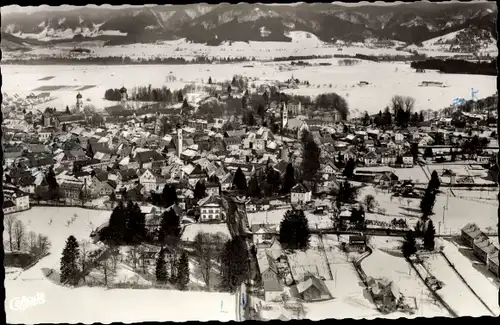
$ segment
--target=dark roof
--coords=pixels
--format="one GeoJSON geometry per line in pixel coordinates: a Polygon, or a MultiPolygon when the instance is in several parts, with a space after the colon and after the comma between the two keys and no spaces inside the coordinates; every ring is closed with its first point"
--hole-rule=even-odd
{"type": "Polygon", "coordinates": [[[109,115],[114,116],[132,116],[134,112],[126,110],[122,105],[113,105],[115,106],[110,106],[105,108],[105,110],[109,115]]]}
{"type": "Polygon", "coordinates": [[[155,151],[145,151],[143,152],[137,152],[136,157],[136,161],[139,163],[145,163],[153,161],[157,161],[166,160],[164,156],[163,156],[159,153],[155,151]]]}
{"type": "Polygon", "coordinates": [[[296,193],[305,193],[310,191],[306,188],[306,186],[300,183],[299,183],[292,187],[293,188],[289,191],[296,193]]]}
{"type": "Polygon", "coordinates": [[[75,122],[84,121],[85,119],[84,115],[80,114],[75,114],[77,115],[59,115],[56,117],[59,121],[60,122],[75,122]]]}
{"type": "Polygon", "coordinates": [[[13,201],[9,200],[5,201],[4,201],[3,205],[3,209],[14,207],[16,206],[13,201]]]}

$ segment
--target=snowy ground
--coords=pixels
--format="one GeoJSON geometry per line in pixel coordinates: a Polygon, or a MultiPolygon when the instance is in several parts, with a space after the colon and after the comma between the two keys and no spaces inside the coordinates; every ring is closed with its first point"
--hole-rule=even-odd
{"type": "Polygon", "coordinates": [[[486,265],[479,261],[477,259],[473,254],[472,249],[458,244],[455,242],[447,240],[439,240],[437,244],[444,247],[443,252],[454,265],[457,270],[472,288],[496,315],[500,315],[500,307],[498,304],[498,292],[500,284],[499,280],[495,278],[495,275],[488,270],[486,265]]]}
{"type": "Polygon", "coordinates": [[[361,262],[361,266],[367,276],[375,278],[388,278],[396,283],[405,297],[416,299],[417,309],[414,315],[416,317],[427,317],[450,316],[446,309],[437,302],[421,280],[417,276],[411,267],[401,255],[398,249],[390,249],[389,245],[381,245],[384,252],[377,247],[377,242],[374,242],[375,250],[374,248],[373,253],[361,262]]]}
{"type": "MultiPolygon", "coordinates": [[[[460,229],[468,223],[473,222],[483,229],[490,228],[496,228],[497,220],[497,203],[489,201],[466,200],[459,197],[454,197],[450,194],[443,193],[436,196],[436,202],[434,206],[434,213],[431,217],[436,228],[437,233],[450,235],[460,233],[460,229]],[[443,206],[447,208],[443,215],[443,206]]],[[[370,194],[374,196],[380,209],[385,209],[386,215],[382,216],[375,214],[367,213],[367,219],[373,219],[382,220],[387,222],[394,218],[405,218],[409,226],[414,225],[421,215],[419,207],[420,199],[416,199],[398,198],[391,198],[391,194],[386,192],[376,191],[372,186],[367,186],[360,191],[357,199],[362,200],[366,195],[370,194]]]]}
{"type": "MultiPolygon", "coordinates": [[[[426,268],[431,274],[444,283],[443,287],[437,292],[459,316],[471,316],[475,317],[480,316],[492,316],[488,310],[472,292],[461,280],[454,270],[449,266],[444,257],[439,254],[431,254],[423,261],[426,268]]],[[[496,296],[498,299],[498,294],[496,296]]]]}
{"type": "Polygon", "coordinates": [[[219,233],[229,238],[230,236],[229,230],[226,223],[210,224],[194,223],[196,224],[190,224],[186,225],[182,234],[181,238],[183,241],[192,242],[195,238],[198,233],[206,233],[215,234],[219,233]]]}
{"type": "MultiPolygon", "coordinates": [[[[16,93],[22,96],[28,95],[33,89],[46,85],[63,85],[74,86],[93,85],[99,80],[98,86],[81,92],[85,103],[92,104],[99,110],[112,104],[102,99],[107,88],[119,88],[123,86],[130,89],[136,86],[146,86],[150,84],[154,87],[164,86],[175,89],[181,88],[184,84],[202,80],[206,82],[210,76],[215,81],[230,80],[235,73],[256,79],[256,83],[280,81],[284,81],[292,77],[309,81],[311,86],[286,90],[286,92],[314,96],[320,93],[334,92],[344,97],[352,111],[376,113],[390,102],[391,97],[395,95],[413,96],[416,100],[415,109],[441,109],[452,104],[455,97],[470,98],[470,84],[479,91],[478,96],[485,97],[494,94],[496,90],[496,80],[493,76],[445,74],[430,71],[424,74],[418,74],[406,63],[377,63],[366,61],[354,66],[338,66],[338,59],[323,59],[310,62],[331,62],[331,66],[292,67],[289,62],[253,62],[254,67],[244,67],[249,63],[237,63],[229,65],[177,65],[77,66],[25,66],[13,65],[1,66],[5,82],[2,91],[12,95],[16,93]],[[423,80],[439,81],[448,84],[448,88],[422,87],[418,86],[423,80]],[[178,81],[171,83],[166,83],[166,77],[171,71],[178,81]],[[359,81],[367,81],[371,84],[362,87],[358,86],[359,81]],[[52,80],[40,81],[45,76],[54,76],[52,80]]],[[[60,110],[75,103],[77,91],[73,89],[67,90],[51,91],[51,96],[59,97],[50,104],[60,110]]],[[[291,55],[289,51],[281,55],[291,55]]]]}
{"type": "MultiPolygon", "coordinates": [[[[278,209],[274,210],[264,211],[257,212],[247,213],[248,220],[251,225],[260,224],[264,224],[275,225],[279,226],[285,214],[289,209],[278,209]]],[[[306,218],[308,219],[310,228],[332,228],[332,222],[329,215],[326,214],[322,215],[317,215],[307,211],[305,211],[306,218]]]]}
{"type": "MultiPolygon", "coordinates": [[[[69,323],[80,322],[87,323],[100,322],[104,323],[117,322],[159,321],[218,320],[225,321],[234,320],[236,316],[236,299],[234,295],[223,293],[185,292],[151,289],[115,289],[109,290],[97,287],[89,288],[82,287],[73,289],[63,287],[47,278],[45,274],[51,269],[59,270],[60,257],[68,235],[74,235],[77,240],[88,239],[90,232],[109,218],[109,211],[86,210],[78,208],[35,207],[27,211],[16,214],[16,218],[23,221],[27,228],[48,236],[52,244],[51,254],[41,260],[30,269],[22,273],[14,280],[9,272],[5,282],[6,296],[5,304],[8,323],[69,323]],[[38,291],[45,294],[45,303],[23,311],[17,311],[11,308],[10,303],[15,297],[26,296],[34,296],[38,291]],[[76,214],[78,216],[73,224],[66,226],[66,222],[76,214]],[[192,307],[194,301],[202,303],[196,308],[192,307]],[[52,224],[48,225],[51,218],[52,224]]],[[[132,279],[135,273],[124,266],[118,269],[117,280],[122,281],[132,279]]],[[[4,231],[4,238],[8,235],[4,231]]]]}

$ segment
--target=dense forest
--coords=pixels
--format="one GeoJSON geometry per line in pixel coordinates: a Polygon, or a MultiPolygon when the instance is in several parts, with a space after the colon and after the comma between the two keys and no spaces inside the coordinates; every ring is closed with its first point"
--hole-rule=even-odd
{"type": "Polygon", "coordinates": [[[415,69],[427,69],[438,70],[443,73],[458,74],[476,74],[497,76],[496,59],[489,62],[474,62],[462,60],[450,59],[446,60],[434,59],[429,59],[424,61],[416,61],[411,63],[411,67],[415,69]]]}
{"type": "MultiPolygon", "coordinates": [[[[152,88],[150,84],[149,86],[140,86],[132,89],[129,94],[129,100],[137,101],[158,102],[168,102],[166,103],[183,102],[183,95],[181,90],[176,90],[172,91],[164,86],[160,88],[152,88]]],[[[112,101],[121,101],[121,94],[120,89],[116,88],[114,89],[107,89],[105,92],[104,99],[112,101]]]]}

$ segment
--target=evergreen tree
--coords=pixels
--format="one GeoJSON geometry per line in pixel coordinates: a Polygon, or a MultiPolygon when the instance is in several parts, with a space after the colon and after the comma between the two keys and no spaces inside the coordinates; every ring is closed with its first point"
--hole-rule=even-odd
{"type": "Polygon", "coordinates": [[[303,141],[303,146],[302,169],[302,176],[304,180],[309,181],[314,181],[317,173],[320,168],[320,158],[321,150],[310,133],[308,132],[304,132],[303,141]]]}
{"type": "Polygon", "coordinates": [[[350,203],[355,201],[356,200],[357,192],[355,188],[347,181],[343,181],[345,182],[340,183],[338,198],[341,202],[346,203],[350,203]]]}
{"type": "Polygon", "coordinates": [[[343,176],[344,176],[348,179],[352,178],[355,168],[355,162],[353,158],[349,158],[342,172],[343,176]]]}
{"type": "Polygon", "coordinates": [[[230,85],[227,87],[227,91],[230,96],[232,92],[232,89],[230,85]]]}
{"type": "Polygon", "coordinates": [[[431,178],[428,184],[428,187],[433,190],[436,191],[438,191],[440,186],[440,182],[439,177],[436,171],[437,170],[434,170],[431,175],[431,178]]]}
{"type": "Polygon", "coordinates": [[[221,253],[221,286],[226,290],[233,292],[248,278],[249,274],[249,263],[248,265],[249,253],[246,247],[245,239],[238,236],[226,242],[221,253]]]}
{"type": "Polygon", "coordinates": [[[162,218],[160,225],[159,236],[159,240],[163,242],[169,242],[167,241],[178,239],[180,235],[181,229],[180,222],[180,218],[172,207],[163,213],[162,218]]]}
{"type": "Polygon", "coordinates": [[[240,191],[245,192],[247,191],[247,184],[245,176],[240,167],[239,166],[233,178],[233,185],[236,189],[240,191]]]}
{"type": "Polygon", "coordinates": [[[261,195],[261,191],[259,186],[259,182],[256,176],[255,175],[250,178],[248,193],[250,197],[254,197],[254,198],[262,196],[261,195]]]}
{"type": "Polygon", "coordinates": [[[268,165],[266,169],[266,179],[267,187],[265,193],[267,196],[271,196],[278,192],[280,187],[280,183],[281,183],[279,172],[278,172],[270,165],[268,165]]]}
{"type": "Polygon", "coordinates": [[[434,226],[432,220],[429,219],[427,222],[427,226],[424,232],[423,237],[423,244],[425,249],[428,250],[434,250],[435,246],[435,237],[436,231],[434,226]]]}
{"type": "Polygon", "coordinates": [[[385,126],[389,126],[392,125],[392,116],[388,107],[385,108],[383,115],[383,123],[385,126]]]}
{"type": "Polygon", "coordinates": [[[70,114],[69,106],[66,106],[66,114],[70,115],[68,114],[70,114]]]}
{"type": "Polygon", "coordinates": [[[212,84],[212,79],[213,78],[209,77],[208,82],[208,84],[212,84]]]}
{"type": "Polygon", "coordinates": [[[435,191],[432,189],[428,187],[425,191],[420,203],[420,208],[422,212],[424,218],[428,217],[429,216],[433,213],[433,208],[435,203],[436,197],[435,191]]]}
{"type": "Polygon", "coordinates": [[[411,230],[406,233],[403,243],[402,248],[402,252],[405,258],[409,258],[409,257],[417,252],[416,243],[416,239],[414,234],[411,230]]]}
{"type": "Polygon", "coordinates": [[[62,255],[60,266],[60,281],[62,284],[77,285],[79,280],[79,270],[78,266],[79,252],[79,246],[77,241],[75,237],[71,235],[67,239],[65,247],[63,250],[62,255]]]}
{"type": "Polygon", "coordinates": [[[424,122],[424,118],[423,113],[424,112],[420,111],[419,118],[419,122],[424,122]]]}
{"type": "Polygon", "coordinates": [[[46,177],[47,185],[48,183],[49,195],[51,200],[55,200],[59,199],[59,185],[56,179],[54,171],[52,167],[50,167],[46,177]]]}
{"type": "Polygon", "coordinates": [[[424,151],[423,157],[424,159],[427,158],[431,158],[433,157],[433,153],[432,148],[428,147],[426,147],[424,151]]]}
{"type": "Polygon", "coordinates": [[[296,185],[297,182],[295,178],[295,171],[293,166],[290,162],[287,166],[285,173],[283,177],[282,191],[285,195],[286,194],[290,193],[291,188],[296,185]]]}
{"type": "Polygon", "coordinates": [[[159,254],[158,258],[156,262],[156,278],[157,282],[161,283],[165,283],[166,282],[168,277],[167,270],[167,265],[165,259],[165,255],[163,249],[162,249],[159,254]]]}
{"type": "Polygon", "coordinates": [[[351,221],[354,225],[356,229],[364,229],[365,227],[365,212],[363,206],[358,207],[360,208],[353,208],[351,212],[351,221]]]}
{"type": "Polygon", "coordinates": [[[280,242],[282,246],[286,249],[305,249],[308,247],[309,243],[310,232],[309,228],[308,221],[303,211],[299,209],[293,209],[286,212],[282,221],[280,225],[280,242]]]}
{"type": "Polygon", "coordinates": [[[205,197],[206,197],[206,186],[204,182],[205,181],[200,180],[196,183],[194,191],[194,197],[196,201],[200,200],[205,197]]]}
{"type": "Polygon", "coordinates": [[[176,283],[179,289],[181,290],[185,290],[189,281],[189,277],[190,273],[188,255],[185,251],[183,251],[177,265],[176,278],[176,283]]]}
{"type": "Polygon", "coordinates": [[[363,125],[366,126],[370,125],[370,122],[371,120],[369,115],[368,112],[365,112],[365,113],[362,120],[363,121],[363,125]]]}
{"type": "Polygon", "coordinates": [[[107,234],[104,239],[109,239],[119,243],[123,242],[125,234],[126,229],[125,208],[122,201],[121,200],[117,206],[114,209],[110,216],[107,234]]]}
{"type": "Polygon", "coordinates": [[[168,208],[169,207],[178,202],[178,199],[176,189],[174,185],[172,184],[166,184],[163,189],[162,193],[162,197],[164,204],[164,206],[168,208]]]}
{"type": "Polygon", "coordinates": [[[128,217],[126,218],[127,226],[126,224],[128,236],[125,241],[129,243],[134,242],[140,242],[144,239],[146,235],[145,220],[145,214],[141,210],[138,204],[134,203],[128,210],[128,217]]]}
{"type": "Polygon", "coordinates": [[[179,102],[183,102],[184,100],[184,99],[183,95],[181,91],[178,92],[177,101],[179,102]]]}

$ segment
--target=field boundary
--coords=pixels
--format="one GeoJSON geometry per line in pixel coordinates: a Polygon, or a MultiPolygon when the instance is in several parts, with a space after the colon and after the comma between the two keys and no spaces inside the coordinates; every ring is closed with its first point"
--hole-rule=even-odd
{"type": "Polygon", "coordinates": [[[452,317],[459,317],[457,313],[450,307],[438,293],[430,287],[430,286],[425,280],[421,274],[410,259],[406,258],[407,262],[409,263],[420,279],[437,300],[445,307],[452,317]]]}
{"type": "Polygon", "coordinates": [[[453,263],[449,260],[444,252],[440,251],[440,253],[444,258],[449,265],[457,275],[460,279],[468,288],[474,295],[493,316],[497,316],[482,299],[474,290],[463,277],[458,271],[455,267],[453,263]]]}

